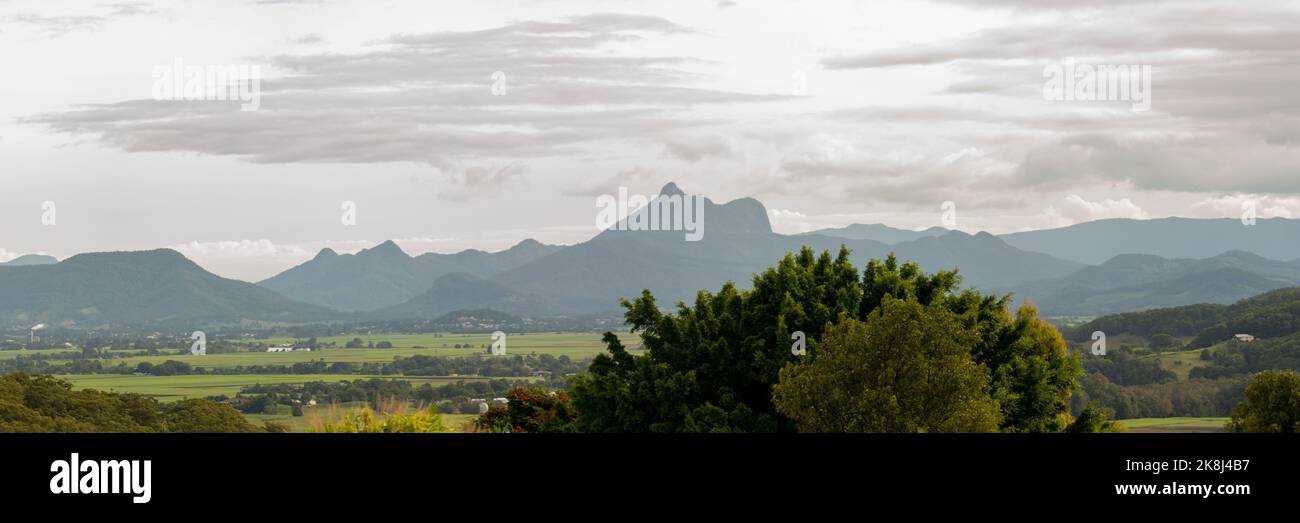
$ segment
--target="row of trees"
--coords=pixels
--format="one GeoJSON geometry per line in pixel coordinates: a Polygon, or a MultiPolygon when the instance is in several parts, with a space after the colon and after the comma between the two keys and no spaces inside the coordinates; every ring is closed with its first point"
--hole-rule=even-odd
{"type": "MultiPolygon", "coordinates": [[[[441,413],[479,414],[479,404],[468,400],[500,397],[520,385],[521,381],[505,379],[458,381],[438,386],[426,383],[414,388],[407,380],[373,378],[334,382],[317,381],[298,384],[260,384],[242,388],[236,396],[235,408],[244,413],[276,413],[287,410],[297,416],[302,414],[300,406],[314,402],[319,405],[362,403],[374,408],[380,408],[393,403],[412,403],[420,407],[431,406],[441,413]]],[[[216,396],[209,399],[226,400],[226,396],[216,396]]]]}
{"type": "Polygon", "coordinates": [[[327,362],[323,359],[283,365],[263,365],[220,367],[196,367],[187,362],[168,360],[157,364],[144,362],[131,366],[121,363],[112,366],[100,360],[82,359],[55,363],[42,359],[28,359],[23,356],[0,361],[0,371],[21,372],[32,374],[129,374],[136,373],[163,376],[199,374],[354,374],[377,375],[430,376],[460,375],[492,377],[527,377],[536,375],[547,378],[547,385],[558,388],[565,387],[564,376],[582,372],[587,362],[574,360],[566,355],[514,355],[503,357],[474,354],[453,358],[425,355],[397,357],[392,362],[327,362]]]}

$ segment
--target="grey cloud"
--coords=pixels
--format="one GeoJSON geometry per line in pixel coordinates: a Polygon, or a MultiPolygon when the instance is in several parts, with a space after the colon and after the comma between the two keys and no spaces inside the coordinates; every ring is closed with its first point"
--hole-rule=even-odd
{"type": "Polygon", "coordinates": [[[161,12],[150,4],[142,2],[101,3],[98,8],[108,11],[104,14],[64,15],[49,16],[30,13],[19,13],[8,15],[3,19],[9,23],[37,28],[50,38],[57,38],[78,31],[92,31],[101,29],[104,25],[115,19],[156,14],[161,12]]]}
{"type": "Polygon", "coordinates": [[[665,145],[665,154],[689,162],[697,162],[709,157],[728,158],[732,157],[736,154],[731,145],[725,138],[718,136],[692,138],[685,140],[670,140],[665,145]]]}
{"type": "Polygon", "coordinates": [[[598,179],[583,185],[567,187],[562,193],[567,196],[588,197],[595,197],[603,195],[617,195],[619,188],[627,188],[631,191],[650,186],[659,187],[664,183],[664,176],[656,170],[638,166],[634,166],[607,177],[598,179]]]}
{"type": "Polygon", "coordinates": [[[1276,147],[1244,138],[1226,139],[1221,137],[1172,139],[1164,137],[1143,139],[1128,138],[1121,140],[1110,135],[1080,134],[1066,136],[1058,142],[1041,145],[1029,153],[1014,175],[1005,181],[1016,187],[1079,185],[1089,183],[1127,183],[1141,190],[1167,190],[1185,192],[1211,192],[1300,193],[1300,177],[1296,167],[1300,162],[1300,149],[1276,147]]]}
{"type": "MultiPolygon", "coordinates": [[[[1093,183],[1125,184],[1141,190],[1300,192],[1300,152],[1293,146],[1300,141],[1300,100],[1293,94],[1300,81],[1300,11],[1292,3],[1267,3],[1231,6],[1205,4],[1191,10],[1149,3],[1114,9],[1098,9],[986,30],[947,42],[832,56],[823,61],[832,70],[944,64],[962,78],[934,95],[965,103],[889,110],[866,108],[833,113],[832,120],[860,119],[894,124],[912,122],[965,122],[1006,126],[1003,145],[1005,159],[1020,165],[1003,176],[984,177],[971,191],[998,191],[1017,187],[1047,190],[1093,183]],[[1150,65],[1152,70],[1152,111],[1131,113],[1126,102],[1046,102],[1042,95],[1044,65],[1061,63],[1069,57],[1080,63],[1150,65]],[[1013,110],[1002,112],[968,109],[972,101],[1013,110]]],[[[951,137],[958,131],[951,125],[935,131],[951,137]]],[[[1108,2],[1084,2],[1079,5],[1098,7],[1108,2]]],[[[998,5],[1019,6],[1021,2],[1003,1],[998,5]]]]}
{"type": "Polygon", "coordinates": [[[301,45],[309,45],[323,43],[327,40],[322,35],[315,33],[308,33],[291,38],[290,42],[301,45]]]}
{"type": "MultiPolygon", "coordinates": [[[[241,113],[236,102],[194,102],[139,100],[76,107],[64,112],[38,114],[21,120],[60,133],[95,136],[104,144],[130,151],[182,151],[233,156],[257,163],[316,162],[342,163],[413,162],[429,164],[447,172],[468,173],[486,160],[506,162],[606,150],[610,144],[667,142],[684,130],[719,123],[716,119],[697,115],[691,110],[699,105],[763,102],[787,97],[744,94],[691,86],[702,77],[685,67],[705,64],[687,57],[610,54],[606,45],[692,32],[663,18],[600,13],[556,22],[525,21],[487,30],[395,36],[359,54],[324,53],[270,57],[276,67],[290,72],[286,77],[262,79],[261,111],[241,113]],[[505,72],[505,95],[493,96],[494,70],[505,72]]],[[[460,183],[472,184],[473,175],[456,176],[460,183]]]]}
{"type": "Polygon", "coordinates": [[[445,172],[446,176],[451,183],[437,193],[438,198],[450,201],[464,201],[493,195],[510,188],[520,186],[526,183],[525,177],[529,169],[525,165],[518,163],[512,163],[507,165],[491,166],[472,166],[457,172],[445,172]]]}
{"type": "Polygon", "coordinates": [[[87,15],[47,16],[25,13],[20,13],[6,17],[6,22],[37,27],[49,37],[56,38],[80,30],[94,30],[100,28],[106,21],[105,17],[87,15]]]}

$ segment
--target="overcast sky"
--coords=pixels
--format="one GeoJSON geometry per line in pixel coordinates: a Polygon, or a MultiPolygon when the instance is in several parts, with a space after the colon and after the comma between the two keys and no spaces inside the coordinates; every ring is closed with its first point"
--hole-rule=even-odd
{"type": "Polygon", "coordinates": [[[63,257],[86,251],[176,248],[217,274],[256,281],[309,258],[326,245],[345,253],[393,238],[409,253],[503,249],[527,237],[554,244],[582,242],[595,234],[596,197],[623,188],[651,195],[667,181],[720,202],[751,195],[766,204],[777,232],[797,232],[858,222],[919,229],[940,224],[943,201],[955,202],[960,230],[1002,232],[1057,227],[1100,218],[1239,217],[1243,200],[1256,202],[1259,216],[1300,217],[1300,6],[1293,2],[1176,2],[1099,0],[890,2],[877,0],[761,1],[486,0],[471,2],[305,0],[136,2],[0,1],[0,260],[37,252],[63,257]],[[1150,111],[1135,111],[1128,101],[1052,101],[1043,96],[1045,68],[1066,63],[1150,66],[1150,111]],[[154,71],[179,59],[191,66],[258,66],[261,78],[259,110],[241,112],[239,102],[156,100],[154,71]],[[344,201],[356,203],[356,226],[340,221],[344,201]],[[42,225],[43,202],[55,202],[55,225],[42,225]],[[504,73],[504,91],[493,92],[496,71],[504,73]]]}

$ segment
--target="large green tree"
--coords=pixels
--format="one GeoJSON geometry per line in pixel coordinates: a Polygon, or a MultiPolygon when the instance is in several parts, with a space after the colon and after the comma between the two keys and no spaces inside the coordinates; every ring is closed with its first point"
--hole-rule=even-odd
{"type": "Polygon", "coordinates": [[[1300,432],[1300,375],[1290,370],[1275,370],[1258,373],[1245,391],[1246,400],[1235,408],[1227,425],[1228,430],[1236,432],[1295,433],[1300,432]]]}
{"type": "Polygon", "coordinates": [[[699,292],[693,306],[679,303],[675,314],[663,314],[649,290],[633,301],[623,301],[627,321],[647,349],[647,355],[629,355],[615,336],[605,336],[609,354],[596,357],[586,375],[574,379],[574,404],[578,408],[580,429],[594,431],[764,431],[793,430],[793,423],[774,412],[771,390],[781,368],[796,359],[791,350],[793,332],[802,331],[811,352],[826,325],[842,317],[854,317],[860,309],[861,293],[856,269],[849,260],[849,250],[842,248],[836,257],[804,248],[797,255],[789,254],[776,266],[754,277],[752,289],[741,291],[728,281],[718,293],[699,292]]]}
{"type": "Polygon", "coordinates": [[[1001,416],[997,403],[988,396],[989,371],[971,359],[969,351],[976,335],[959,323],[955,315],[940,306],[928,306],[887,296],[865,321],[849,319],[830,328],[823,336],[816,359],[804,365],[789,365],[780,372],[780,382],[773,388],[777,411],[796,421],[801,432],[990,432],[998,430],[1001,416]]]}
{"type": "Polygon", "coordinates": [[[892,254],[884,260],[871,260],[860,278],[843,247],[835,258],[805,248],[754,278],[751,290],[740,290],[728,282],[716,294],[701,290],[692,306],[679,302],[675,313],[663,314],[649,290],[633,301],[623,301],[627,320],[648,351],[643,355],[631,355],[613,335],[605,336],[609,354],[597,356],[586,375],[574,379],[574,398],[580,429],[594,431],[772,431],[796,429],[793,420],[777,412],[771,396],[782,367],[802,361],[791,350],[793,332],[802,332],[807,344],[806,362],[815,362],[822,333],[830,324],[868,317],[887,297],[947,310],[970,336],[970,357],[989,371],[988,395],[1000,404],[1002,431],[1060,431],[1069,421],[1069,399],[1080,367],[1077,360],[1069,356],[1057,330],[1039,319],[1033,307],[1023,307],[1013,315],[1008,308],[1009,297],[985,296],[973,290],[958,291],[961,279],[956,270],[926,275],[914,262],[900,264],[892,254]]]}
{"type": "Polygon", "coordinates": [[[1078,359],[1069,355],[1064,339],[1054,327],[1038,317],[1036,309],[1029,305],[1021,306],[1014,315],[1009,312],[1010,295],[990,296],[971,289],[957,291],[962,280],[957,270],[925,274],[914,261],[900,264],[891,253],[884,261],[871,260],[864,271],[862,308],[865,315],[887,296],[941,307],[957,315],[961,324],[975,334],[970,350],[974,361],[988,368],[991,375],[989,395],[1000,405],[1002,412],[1001,430],[1016,432],[1055,432],[1063,430],[1069,423],[1069,398],[1075,388],[1080,369],[1078,359]]]}

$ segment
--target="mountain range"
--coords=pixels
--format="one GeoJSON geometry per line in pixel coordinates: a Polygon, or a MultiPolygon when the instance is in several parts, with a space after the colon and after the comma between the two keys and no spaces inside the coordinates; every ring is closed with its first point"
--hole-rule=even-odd
{"type": "Polygon", "coordinates": [[[523,241],[507,250],[491,253],[478,250],[468,250],[453,254],[428,253],[413,257],[407,254],[392,240],[354,254],[339,254],[331,249],[323,249],[312,259],[263,281],[258,284],[295,300],[347,312],[367,311],[391,307],[416,297],[428,289],[439,277],[454,273],[466,273],[481,277],[487,277],[522,265],[559,250],[560,246],[544,245],[532,239],[523,241]]]}
{"type": "Polygon", "coordinates": [[[1168,258],[1207,258],[1229,251],[1245,251],[1274,260],[1300,260],[1300,220],[1279,218],[1259,219],[1252,225],[1244,225],[1240,219],[1197,219],[1173,217],[1147,220],[1123,219],[1098,220],[1055,229],[1020,232],[1000,235],[1009,244],[1025,250],[1051,253],[1057,257],[1091,265],[1098,264],[1122,254],[1148,254],[1168,258]]]}
{"type": "Polygon", "coordinates": [[[0,324],[24,327],[39,323],[69,327],[92,328],[103,326],[149,324],[192,326],[197,329],[212,323],[234,323],[247,320],[274,322],[297,322],[339,319],[342,314],[322,307],[293,301],[265,288],[246,282],[223,278],[205,270],[176,251],[162,249],[150,251],[78,254],[55,264],[0,267],[0,324]]]}
{"type": "Polygon", "coordinates": [[[1230,251],[1205,259],[1174,259],[1142,254],[1125,254],[1116,256],[1099,265],[1086,267],[1065,277],[1028,282],[998,290],[1015,293],[1019,298],[1031,301],[1047,316],[1088,316],[1201,303],[1230,303],[1275,289],[1300,285],[1300,263],[1270,260],[1245,251],[1230,251]]]}
{"type": "MultiPolygon", "coordinates": [[[[408,255],[391,240],[350,255],[324,249],[312,259],[256,284],[220,278],[171,250],[82,254],[61,261],[37,258],[0,267],[0,325],[25,325],[37,322],[83,326],[119,324],[225,322],[255,320],[281,322],[433,318],[459,310],[489,309],[527,317],[554,317],[618,312],[618,300],[650,289],[665,309],[679,300],[690,302],[699,290],[715,290],[728,280],[747,287],[753,274],[776,264],[786,254],[806,246],[819,251],[847,247],[856,266],[894,252],[900,259],[916,261],[926,271],[960,268],[964,285],[998,293],[1011,292],[1038,305],[1046,316],[1096,315],[1196,303],[1228,303],[1272,289],[1300,284],[1300,261],[1282,261],[1300,257],[1300,221],[1269,219],[1248,227],[1235,220],[1102,220],[1059,229],[997,236],[983,232],[973,234],[936,227],[919,232],[876,224],[861,224],[794,235],[773,233],[765,207],[749,197],[719,204],[703,198],[702,238],[688,242],[682,230],[604,230],[588,241],[569,246],[547,245],[529,239],[499,253],[470,250],[452,254],[408,255]]],[[[671,206],[691,198],[670,182],[657,196],[671,206]]],[[[632,212],[620,224],[645,222],[649,207],[632,212]]]]}

